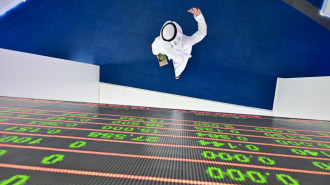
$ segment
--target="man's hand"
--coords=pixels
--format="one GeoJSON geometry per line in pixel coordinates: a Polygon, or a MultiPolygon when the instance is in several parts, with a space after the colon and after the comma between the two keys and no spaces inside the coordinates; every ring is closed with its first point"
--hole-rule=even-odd
{"type": "Polygon", "coordinates": [[[195,16],[193,17],[195,17],[199,16],[202,12],[201,11],[198,7],[198,9],[196,8],[192,8],[189,10],[187,11],[191,13],[195,16]]]}

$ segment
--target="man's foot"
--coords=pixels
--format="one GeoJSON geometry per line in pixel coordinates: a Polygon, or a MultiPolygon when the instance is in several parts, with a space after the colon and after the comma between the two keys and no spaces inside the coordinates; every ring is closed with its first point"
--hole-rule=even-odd
{"type": "Polygon", "coordinates": [[[177,79],[179,79],[181,75],[177,76],[179,77],[174,77],[177,79]]]}

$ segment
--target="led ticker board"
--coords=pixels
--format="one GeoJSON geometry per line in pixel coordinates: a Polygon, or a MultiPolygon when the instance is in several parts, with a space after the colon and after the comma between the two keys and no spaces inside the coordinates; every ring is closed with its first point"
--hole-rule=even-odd
{"type": "Polygon", "coordinates": [[[0,185],[29,184],[34,185],[57,184],[196,184],[262,184],[297,185],[311,184],[316,185],[330,184],[330,122],[324,121],[269,117],[249,115],[164,109],[144,107],[43,100],[22,98],[0,97],[0,185]]]}

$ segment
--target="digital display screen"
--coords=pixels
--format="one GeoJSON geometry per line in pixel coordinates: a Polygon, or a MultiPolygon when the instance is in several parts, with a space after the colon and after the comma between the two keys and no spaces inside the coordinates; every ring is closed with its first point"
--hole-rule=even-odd
{"type": "Polygon", "coordinates": [[[156,184],[204,184],[221,185],[240,184],[321,185],[330,183],[330,122],[325,121],[282,118],[237,114],[154,108],[146,107],[45,100],[24,98],[0,97],[0,185],[16,185],[29,184],[34,185],[57,184],[156,184]]]}

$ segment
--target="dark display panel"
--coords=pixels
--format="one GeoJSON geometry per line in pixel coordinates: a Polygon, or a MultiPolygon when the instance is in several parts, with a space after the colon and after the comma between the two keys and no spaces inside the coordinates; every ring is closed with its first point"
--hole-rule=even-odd
{"type": "Polygon", "coordinates": [[[265,184],[296,185],[311,184],[315,185],[330,184],[330,122],[325,121],[282,118],[236,114],[164,109],[144,107],[58,101],[22,98],[0,97],[0,185],[15,185],[29,184],[33,185],[56,184],[186,184],[265,184]]]}

